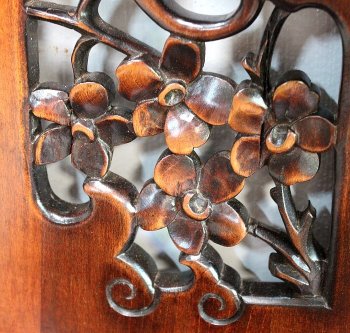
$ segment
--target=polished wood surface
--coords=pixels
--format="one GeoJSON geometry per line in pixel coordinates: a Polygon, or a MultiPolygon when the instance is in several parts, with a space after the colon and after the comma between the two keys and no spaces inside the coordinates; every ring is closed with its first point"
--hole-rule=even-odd
{"type": "MultiPolygon", "coordinates": [[[[198,317],[198,300],[204,292],[215,292],[209,288],[220,280],[208,270],[207,255],[215,259],[218,266],[223,265],[214,253],[203,253],[197,261],[190,256],[182,256],[181,262],[192,268],[196,275],[196,286],[181,293],[163,293],[157,310],[145,317],[131,318],[117,314],[106,301],[105,286],[112,279],[121,276],[146,289],[150,287],[135,280],[140,278],[133,273],[126,261],[116,263],[114,256],[122,251],[125,244],[117,240],[131,239],[133,234],[131,222],[134,211],[127,203],[136,201],[137,190],[118,176],[108,176],[101,182],[91,178],[85,185],[85,190],[92,199],[93,210],[91,215],[84,223],[68,226],[52,224],[39,210],[33,194],[33,184],[29,175],[32,164],[32,154],[29,138],[29,85],[27,68],[34,71],[31,61],[26,55],[25,29],[26,19],[22,0],[4,1],[0,9],[1,57],[0,99],[2,126],[0,133],[0,170],[2,185],[0,190],[1,208],[0,233],[0,332],[93,332],[228,332],[350,332],[350,290],[348,283],[350,252],[350,199],[349,157],[350,133],[350,14],[347,0],[303,0],[275,1],[291,11],[307,5],[320,6],[327,9],[337,21],[344,41],[344,64],[337,136],[336,156],[337,160],[335,197],[333,218],[338,227],[333,229],[335,261],[329,264],[334,270],[334,280],[331,284],[331,309],[251,305],[247,305],[238,321],[223,327],[213,326],[198,317]],[[131,223],[118,223],[122,220],[131,223]]],[[[177,196],[173,189],[179,189],[178,184],[170,184],[163,180],[161,163],[169,157],[163,155],[155,174],[155,182],[167,188],[170,195],[177,196]]],[[[239,308],[239,300],[230,289],[224,289],[224,297],[233,308],[239,308]]],[[[140,5],[148,3],[149,11],[159,16],[163,11],[157,8],[157,3],[164,7],[163,1],[139,1],[140,5]]],[[[144,292],[133,300],[133,306],[147,306],[151,301],[144,292]]],[[[248,167],[234,166],[246,178],[257,165],[252,162],[248,167]]],[[[199,220],[203,219],[190,206],[183,206],[183,210],[188,210],[199,220]]],[[[190,165],[181,178],[190,179],[191,171],[190,165]]],[[[152,263],[148,262],[149,277],[154,278],[152,263]]],[[[238,221],[238,232],[245,233],[244,224],[238,221]]],[[[148,190],[156,195],[155,187],[148,183],[148,190]]],[[[169,198],[159,203],[160,207],[169,205],[169,198]]],[[[121,296],[127,296],[130,290],[121,288],[121,296]]],[[[180,30],[194,37],[195,32],[190,30],[180,30]]],[[[164,225],[164,221],[156,220],[155,227],[164,225]]],[[[201,192],[206,193],[207,184],[202,183],[201,192]]],[[[141,256],[141,249],[131,248],[136,254],[141,256]]],[[[212,38],[209,32],[203,34],[208,41],[212,38]]],[[[144,229],[153,227],[147,220],[144,229]]],[[[228,24],[228,29],[239,29],[234,25],[228,24]]],[[[226,242],[235,242],[232,236],[226,242]]],[[[138,211],[149,208],[143,205],[138,211]]],[[[191,180],[180,186],[188,186],[191,180]]],[[[205,252],[213,252],[209,246],[205,252]]],[[[195,147],[192,142],[188,142],[191,148],[195,147]]],[[[31,72],[31,77],[35,79],[35,73],[31,72]]],[[[230,192],[225,199],[229,200],[230,192]]],[[[214,169],[214,164],[208,172],[214,169]]]]}

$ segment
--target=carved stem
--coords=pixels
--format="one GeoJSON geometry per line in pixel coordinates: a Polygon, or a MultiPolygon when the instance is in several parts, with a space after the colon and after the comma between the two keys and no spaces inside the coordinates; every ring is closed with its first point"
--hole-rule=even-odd
{"type": "Polygon", "coordinates": [[[154,49],[125,33],[103,21],[98,14],[97,8],[100,1],[80,1],[78,8],[72,6],[60,5],[41,1],[33,0],[26,3],[26,11],[29,16],[42,20],[58,24],[74,30],[84,35],[88,35],[95,38],[100,42],[105,44],[129,56],[138,56],[142,54],[147,54],[156,61],[159,57],[159,53],[154,49]]]}
{"type": "Polygon", "coordinates": [[[321,295],[322,272],[323,268],[322,262],[317,254],[313,241],[311,228],[316,216],[315,210],[311,204],[302,212],[298,212],[295,206],[289,187],[276,182],[276,187],[271,190],[271,196],[277,204],[286,229],[286,233],[274,231],[255,220],[251,219],[249,233],[261,239],[267,243],[279,253],[270,257],[270,269],[272,274],[295,285],[304,293],[315,295],[321,295]]]}
{"type": "Polygon", "coordinates": [[[262,38],[258,55],[256,57],[253,53],[249,53],[243,61],[243,65],[250,75],[253,81],[264,88],[264,95],[267,101],[268,93],[271,89],[270,80],[270,69],[272,60],[273,52],[276,42],[285,21],[289,17],[290,13],[285,11],[277,6],[273,11],[265,29],[264,34],[262,38]]]}

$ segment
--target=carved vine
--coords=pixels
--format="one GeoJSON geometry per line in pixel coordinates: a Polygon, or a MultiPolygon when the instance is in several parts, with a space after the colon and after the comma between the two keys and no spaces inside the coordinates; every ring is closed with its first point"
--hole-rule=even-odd
{"type": "Polygon", "coordinates": [[[289,186],[313,179],[319,168],[319,154],[331,149],[335,144],[336,126],[322,115],[319,107],[320,93],[304,72],[292,71],[282,76],[276,85],[271,87],[269,74],[274,44],[289,13],[276,7],[266,28],[258,55],[248,54],[242,63],[252,79],[237,84],[230,79],[216,74],[203,72],[205,57],[205,42],[233,35],[245,28],[260,11],[262,1],[245,1],[236,14],[224,21],[210,22],[203,18],[200,25],[193,23],[197,15],[184,14],[177,5],[155,0],[136,0],[139,6],[159,24],[171,33],[165,44],[161,54],[150,47],[103,21],[98,13],[99,0],[81,0],[77,8],[34,0],[26,2],[26,11],[30,17],[59,24],[76,30],[82,34],[72,54],[72,65],[75,81],[70,87],[53,84],[40,84],[30,95],[31,112],[36,117],[52,123],[44,130],[39,126],[33,130],[33,162],[38,166],[56,162],[71,154],[72,164],[88,176],[85,189],[92,198],[91,183],[95,193],[112,202],[118,195],[118,183],[125,190],[132,185],[109,171],[114,146],[124,144],[138,137],[152,136],[164,132],[168,148],[159,159],[154,171],[154,178],[147,182],[134,200],[124,202],[133,218],[133,225],[125,241],[125,248],[116,254],[118,262],[138,274],[114,279],[106,286],[106,297],[111,308],[125,316],[143,316],[153,312],[159,303],[162,292],[182,292],[208,284],[208,292],[199,296],[197,305],[201,317],[212,324],[225,325],[237,320],[243,309],[242,284],[237,273],[223,263],[218,253],[208,245],[208,241],[231,247],[241,242],[248,233],[268,243],[276,252],[271,255],[269,267],[273,275],[298,288],[299,296],[323,296],[323,279],[326,262],[315,245],[312,235],[312,226],[317,214],[311,203],[301,213],[295,207],[289,186]],[[157,269],[152,259],[139,247],[131,243],[137,227],[149,230],[167,228],[174,243],[182,252],[180,262],[190,267],[194,275],[178,284],[175,277],[165,279],[157,269]],[[275,231],[250,216],[246,208],[235,197],[244,187],[245,179],[266,165],[276,185],[270,192],[278,207],[285,226],[285,231],[275,231]],[[126,58],[116,69],[119,94],[136,104],[132,110],[113,105],[115,90],[113,80],[104,73],[89,73],[87,67],[90,49],[98,43],[103,43],[125,54],[126,58]],[[194,151],[209,140],[212,127],[227,124],[238,134],[231,151],[216,152],[204,165],[194,151]],[[124,299],[115,299],[113,290],[121,286],[129,288],[131,293],[124,299]],[[141,289],[145,304],[137,308],[133,307],[133,301],[141,289]],[[219,309],[208,313],[206,304],[214,300],[220,303],[219,309]]]}

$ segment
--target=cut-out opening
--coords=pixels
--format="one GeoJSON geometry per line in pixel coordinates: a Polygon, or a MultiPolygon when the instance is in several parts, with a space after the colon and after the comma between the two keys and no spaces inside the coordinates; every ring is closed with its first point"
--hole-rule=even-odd
{"type": "Polygon", "coordinates": [[[211,0],[194,0],[190,1],[186,0],[173,0],[180,6],[189,11],[199,14],[212,16],[217,15],[229,15],[232,13],[236,12],[239,7],[241,3],[241,0],[223,0],[214,2],[211,0]]]}
{"type": "Polygon", "coordinates": [[[204,71],[218,73],[229,77],[238,83],[244,80],[249,79],[248,75],[241,64],[242,59],[246,56],[248,52],[253,52],[257,53],[265,27],[274,8],[274,5],[270,2],[265,2],[260,13],[253,23],[244,31],[231,37],[216,41],[206,42],[206,59],[204,67],[204,71]]]}
{"type": "Polygon", "coordinates": [[[85,203],[89,201],[89,198],[86,194],[83,189],[83,184],[86,177],[84,174],[72,166],[70,159],[70,155],[63,160],[57,162],[46,166],[48,175],[49,182],[52,190],[58,197],[67,202],[76,204],[79,203],[85,203]]]}
{"type": "Polygon", "coordinates": [[[64,84],[73,82],[73,76],[71,64],[71,56],[76,42],[80,36],[80,34],[74,31],[52,23],[43,21],[38,23],[38,34],[39,56],[40,82],[49,82],[49,81],[62,83],[64,84]]]}
{"type": "MultiPolygon", "coordinates": [[[[342,43],[339,30],[333,18],[326,12],[318,9],[308,8],[299,11],[290,15],[282,29],[274,50],[272,65],[272,83],[277,81],[280,75],[292,69],[296,69],[304,71],[310,78],[313,83],[322,88],[333,101],[338,101],[341,83],[342,63],[342,43]]],[[[329,105],[329,101],[325,106],[334,109],[334,105],[329,105]]],[[[327,102],[326,96],[323,96],[325,102],[327,102]]]]}
{"type": "Polygon", "coordinates": [[[163,45],[169,33],[161,28],[155,23],[138,7],[134,1],[116,0],[111,7],[110,0],[102,0],[99,9],[99,13],[102,19],[111,25],[123,31],[127,32],[132,36],[147,44],[152,47],[161,51],[163,45]]]}
{"type": "Polygon", "coordinates": [[[139,228],[135,239],[135,243],[139,245],[153,258],[156,263],[158,270],[162,271],[171,270],[179,271],[183,272],[191,270],[188,267],[181,264],[179,262],[180,251],[176,247],[172,241],[168,233],[167,228],[163,228],[163,229],[151,232],[140,229],[139,228]]]}
{"type": "Polygon", "coordinates": [[[153,177],[153,171],[160,155],[166,148],[164,140],[164,135],[156,135],[158,136],[143,138],[138,138],[127,144],[115,147],[110,170],[115,173],[120,175],[135,185],[139,191],[141,190],[145,182],[153,177]]]}

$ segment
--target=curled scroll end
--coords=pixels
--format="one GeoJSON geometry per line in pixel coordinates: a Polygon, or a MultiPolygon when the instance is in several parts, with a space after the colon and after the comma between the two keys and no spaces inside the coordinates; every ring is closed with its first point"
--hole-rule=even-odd
{"type": "Polygon", "coordinates": [[[118,241],[114,247],[114,253],[118,254],[128,247],[135,237],[136,227],[133,221],[135,210],[134,204],[137,198],[138,192],[134,185],[125,179],[111,172],[109,172],[103,179],[87,178],[84,184],[84,190],[91,199],[92,207],[91,219],[99,221],[107,225],[112,216],[113,224],[113,234],[117,235],[118,241]]]}
{"type": "Polygon", "coordinates": [[[219,254],[208,244],[201,254],[195,256],[182,254],[180,258],[181,263],[191,268],[195,276],[196,281],[193,285],[198,290],[199,294],[198,310],[202,319],[211,324],[220,326],[224,326],[232,323],[239,319],[244,310],[244,304],[239,293],[241,286],[241,282],[239,274],[233,269],[224,264],[219,254]]]}
{"type": "Polygon", "coordinates": [[[160,290],[156,288],[153,301],[149,306],[143,307],[139,309],[128,309],[121,306],[117,304],[114,300],[112,292],[114,288],[118,285],[123,285],[127,286],[130,290],[130,295],[124,298],[131,302],[135,297],[137,292],[137,288],[129,281],[125,279],[115,279],[108,284],[106,288],[106,295],[109,306],[115,311],[120,314],[124,316],[131,317],[142,317],[151,314],[157,307],[159,303],[160,299],[160,290]]]}
{"type": "Polygon", "coordinates": [[[161,27],[174,34],[190,39],[201,41],[209,41],[216,40],[231,36],[247,28],[254,20],[262,8],[263,0],[258,0],[242,1],[238,9],[230,15],[224,15],[214,16],[202,15],[186,10],[173,0],[135,0],[139,7],[161,27]]]}
{"type": "MultiPolygon", "coordinates": [[[[84,190],[93,201],[94,205],[98,209],[100,205],[108,204],[114,207],[120,211],[124,210],[131,220],[135,212],[134,204],[138,195],[138,192],[135,186],[122,177],[111,172],[109,172],[103,179],[87,178],[84,184],[84,190]]],[[[104,205],[100,211],[101,215],[106,210],[104,205]]],[[[111,216],[110,212],[106,212],[107,216],[111,216]]]]}
{"type": "Polygon", "coordinates": [[[106,288],[106,295],[109,306],[119,314],[130,317],[141,317],[152,313],[157,307],[160,301],[161,292],[155,283],[158,272],[155,262],[143,249],[136,244],[132,244],[129,249],[117,257],[119,270],[123,277],[115,279],[109,282],[106,288]],[[118,288],[118,293],[113,292],[118,288]]]}

